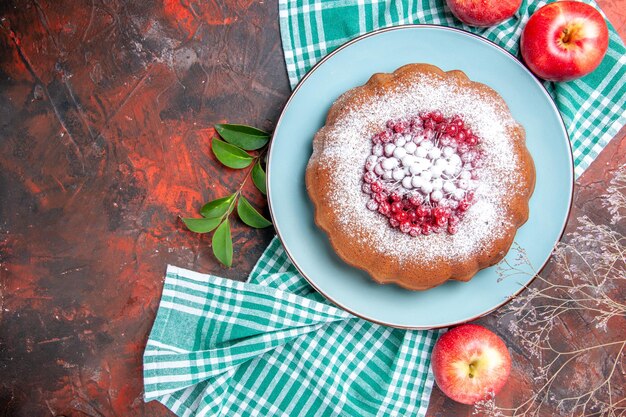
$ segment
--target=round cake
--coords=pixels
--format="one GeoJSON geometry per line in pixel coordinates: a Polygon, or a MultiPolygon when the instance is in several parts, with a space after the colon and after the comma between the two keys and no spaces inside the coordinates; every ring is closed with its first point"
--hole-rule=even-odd
{"type": "Polygon", "coordinates": [[[445,72],[434,66],[425,64],[409,64],[389,74],[374,74],[366,84],[344,93],[331,107],[324,127],[315,135],[312,154],[306,172],[306,187],[315,209],[315,222],[327,234],[336,253],[347,263],[364,270],[378,283],[395,283],[408,289],[425,290],[449,280],[468,281],[481,269],[499,262],[508,252],[518,228],[526,222],[535,181],[534,163],[525,145],[524,128],[513,119],[505,102],[493,89],[471,80],[460,70],[445,72]]]}

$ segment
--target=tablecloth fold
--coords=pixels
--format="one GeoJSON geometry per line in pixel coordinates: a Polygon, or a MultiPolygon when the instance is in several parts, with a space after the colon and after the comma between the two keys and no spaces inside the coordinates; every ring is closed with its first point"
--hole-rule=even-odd
{"type": "Polygon", "coordinates": [[[404,415],[425,416],[433,380],[430,365],[430,351],[440,331],[406,331],[389,328],[365,321],[331,305],[304,280],[289,261],[276,237],[265,251],[245,284],[168,265],[161,302],[144,355],[145,400],[157,399],[180,416],[317,415],[383,416],[404,415]]]}

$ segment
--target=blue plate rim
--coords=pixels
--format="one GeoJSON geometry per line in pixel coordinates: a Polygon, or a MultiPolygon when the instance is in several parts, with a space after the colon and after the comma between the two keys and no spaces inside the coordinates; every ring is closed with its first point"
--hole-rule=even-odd
{"type": "Polygon", "coordinates": [[[384,33],[392,31],[408,29],[421,29],[425,28],[451,31],[475,38],[495,48],[509,57],[526,72],[530,75],[533,80],[541,89],[558,116],[567,140],[568,157],[570,162],[570,176],[572,181],[569,190],[569,201],[567,213],[561,226],[561,231],[552,246],[553,250],[561,240],[565,232],[572,210],[575,181],[574,170],[574,161],[571,140],[561,113],[549,92],[543,84],[516,56],[487,38],[462,29],[433,24],[405,24],[380,29],[361,35],[345,43],[324,57],[311,68],[297,84],[283,108],[278,119],[268,148],[266,168],[266,187],[268,207],[274,228],[287,256],[297,270],[315,290],[336,306],[359,318],[381,325],[406,330],[422,330],[441,329],[466,323],[485,316],[507,304],[529,287],[546,266],[552,257],[552,251],[538,270],[519,290],[509,296],[501,303],[479,314],[460,320],[435,326],[408,326],[380,321],[357,312],[353,311],[335,299],[319,289],[315,282],[305,274],[283,239],[272,204],[271,187],[270,183],[274,138],[275,133],[279,130],[280,125],[293,99],[299,90],[313,73],[332,57],[348,47],[364,39],[384,33]]]}

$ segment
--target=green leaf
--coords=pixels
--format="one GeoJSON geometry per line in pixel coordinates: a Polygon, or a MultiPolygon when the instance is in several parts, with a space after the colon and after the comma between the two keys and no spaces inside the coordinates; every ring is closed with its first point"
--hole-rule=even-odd
{"type": "Polygon", "coordinates": [[[263,147],[268,143],[270,136],[268,133],[250,126],[233,124],[216,124],[215,128],[219,135],[228,142],[241,148],[247,150],[255,150],[263,147]]]}
{"type": "Polygon", "coordinates": [[[227,212],[234,197],[234,194],[232,195],[214,200],[207,203],[201,208],[200,213],[203,217],[209,218],[216,217],[221,217],[227,212]]]}
{"type": "Polygon", "coordinates": [[[212,242],[213,253],[218,260],[223,264],[229,268],[232,264],[233,250],[229,219],[227,217],[218,227],[213,235],[212,242]]]}
{"type": "Polygon", "coordinates": [[[189,230],[193,232],[200,233],[206,233],[211,231],[215,229],[219,224],[222,218],[181,218],[189,230]]]}
{"type": "Polygon", "coordinates": [[[247,167],[254,159],[245,151],[235,146],[215,138],[213,138],[211,146],[214,153],[220,162],[228,167],[236,169],[241,169],[247,167]]]}
{"type": "Polygon", "coordinates": [[[252,178],[253,182],[260,192],[265,195],[267,194],[266,185],[266,175],[263,169],[260,164],[260,159],[254,166],[251,173],[252,178]]]}
{"type": "Polygon", "coordinates": [[[257,228],[264,228],[270,226],[272,223],[261,215],[243,196],[240,196],[237,207],[237,212],[242,221],[246,224],[252,227],[257,228]]]}

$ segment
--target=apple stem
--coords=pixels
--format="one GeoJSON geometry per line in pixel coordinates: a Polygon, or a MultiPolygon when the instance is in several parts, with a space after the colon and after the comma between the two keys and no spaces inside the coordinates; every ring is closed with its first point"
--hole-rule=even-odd
{"type": "Polygon", "coordinates": [[[474,362],[471,362],[469,365],[470,372],[469,373],[469,377],[472,378],[474,377],[474,375],[473,373],[475,369],[475,365],[476,366],[474,362]]]}
{"type": "Polygon", "coordinates": [[[570,39],[571,39],[571,35],[566,27],[565,29],[564,27],[563,31],[563,35],[562,39],[561,39],[563,43],[569,43],[570,39]]]}

